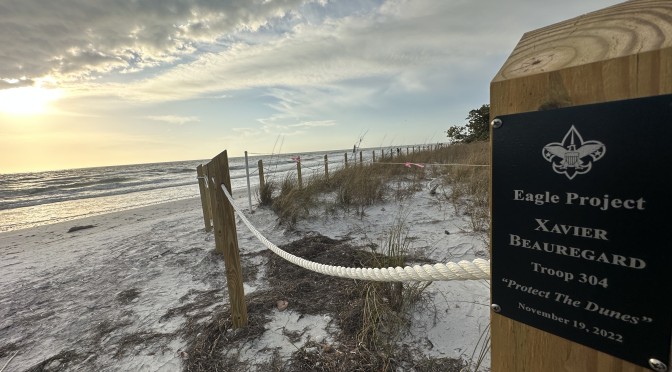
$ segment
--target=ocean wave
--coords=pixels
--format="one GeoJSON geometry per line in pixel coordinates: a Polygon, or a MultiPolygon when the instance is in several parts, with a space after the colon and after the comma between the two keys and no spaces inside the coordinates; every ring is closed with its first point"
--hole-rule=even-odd
{"type": "Polygon", "coordinates": [[[4,202],[0,202],[0,210],[4,210],[48,204],[74,200],[86,199],[136,193],[137,192],[156,190],[164,190],[169,188],[193,185],[197,189],[197,183],[193,182],[183,182],[168,184],[145,183],[143,187],[135,187],[131,190],[127,189],[116,189],[112,188],[101,192],[88,194],[81,192],[69,194],[61,193],[51,196],[47,196],[43,198],[23,199],[16,199],[4,202]]]}

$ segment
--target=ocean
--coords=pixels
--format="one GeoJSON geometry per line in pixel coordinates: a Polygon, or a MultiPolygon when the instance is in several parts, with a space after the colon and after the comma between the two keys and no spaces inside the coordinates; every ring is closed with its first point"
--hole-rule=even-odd
{"type": "MultiPolygon", "coordinates": [[[[151,205],[178,200],[199,197],[199,192],[196,168],[199,164],[205,164],[210,160],[202,160],[75,169],[30,173],[0,174],[0,232],[11,231],[151,205]]],[[[250,183],[253,190],[258,186],[257,161],[263,158],[265,178],[280,180],[289,172],[296,172],[296,163],[292,157],[301,156],[303,178],[318,172],[324,172],[324,155],[328,154],[330,171],[344,166],[344,152],[351,158],[352,150],[336,150],[307,153],[263,155],[249,154],[250,183]]],[[[233,191],[246,193],[247,183],[244,157],[231,157],[229,161],[233,191]]],[[[364,161],[369,161],[372,155],[372,149],[362,149],[364,161]]]]}

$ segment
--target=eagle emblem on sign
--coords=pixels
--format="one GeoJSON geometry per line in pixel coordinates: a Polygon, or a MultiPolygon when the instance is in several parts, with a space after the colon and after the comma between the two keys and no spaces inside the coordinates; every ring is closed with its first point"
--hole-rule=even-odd
{"type": "Polygon", "coordinates": [[[564,137],[561,143],[556,142],[550,143],[544,146],[542,152],[543,158],[552,163],[552,168],[556,173],[565,175],[571,180],[578,174],[583,174],[587,173],[591,170],[593,162],[600,160],[604,155],[606,151],[606,146],[601,142],[593,140],[585,141],[573,124],[564,137]]]}

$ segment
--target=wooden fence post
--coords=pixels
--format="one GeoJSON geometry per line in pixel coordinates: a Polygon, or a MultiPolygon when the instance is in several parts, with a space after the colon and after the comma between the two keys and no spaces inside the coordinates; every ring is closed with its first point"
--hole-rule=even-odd
{"type": "Polygon", "coordinates": [[[261,194],[261,190],[263,190],[265,186],[264,171],[263,165],[263,161],[261,158],[258,162],[259,182],[259,189],[261,194]]]}
{"type": "Polygon", "coordinates": [[[359,153],[360,166],[361,165],[363,165],[363,155],[361,150],[359,153]]]}
{"type": "Polygon", "coordinates": [[[325,178],[327,179],[329,178],[328,161],[328,156],[326,153],[324,156],[324,162],[325,178]]]}
{"type": "Polygon", "coordinates": [[[344,154],[345,168],[349,167],[348,166],[348,154],[346,153],[344,154]]]}
{"type": "Polygon", "coordinates": [[[372,152],[372,156],[373,162],[376,162],[376,154],[374,149],[372,152]]]}
{"type": "MultiPolygon", "coordinates": [[[[630,1],[539,29],[525,33],[490,84],[491,120],[498,116],[661,95],[672,94],[672,29],[672,3],[648,0],[630,1]]],[[[642,372],[650,370],[561,337],[540,330],[496,313],[491,310],[492,372],[525,371],[617,371],[642,372]]],[[[493,258],[491,265],[494,274],[498,262],[493,258]]],[[[492,245],[493,252],[507,247],[492,245]]],[[[498,221],[494,220],[490,222],[495,230],[498,221]]],[[[646,238],[642,237],[641,245],[646,247],[646,238]]],[[[506,269],[499,266],[504,275],[506,269]]],[[[598,225],[600,221],[590,221],[598,225]]]]}
{"type": "Polygon", "coordinates": [[[203,165],[197,165],[197,173],[199,188],[200,195],[202,207],[205,227],[205,231],[207,232],[211,231],[211,225],[210,220],[211,218],[208,203],[206,184],[206,179],[205,175],[203,171],[203,165]]]}
{"type": "Polygon", "coordinates": [[[233,327],[238,328],[247,327],[248,319],[242,276],[234,210],[221,188],[223,184],[231,194],[231,187],[227,151],[225,150],[214,158],[208,164],[208,174],[214,178],[214,185],[210,188],[212,199],[213,221],[215,236],[216,250],[223,254],[226,268],[227,287],[229,294],[233,327]]]}
{"type": "Polygon", "coordinates": [[[246,150],[244,153],[245,161],[246,177],[248,196],[248,201],[249,209],[250,213],[253,213],[252,205],[251,188],[250,181],[249,168],[249,164],[248,153],[246,150]]]}
{"type": "Polygon", "coordinates": [[[299,189],[302,189],[303,185],[302,180],[301,164],[300,157],[297,161],[297,169],[298,185],[299,189]]]}

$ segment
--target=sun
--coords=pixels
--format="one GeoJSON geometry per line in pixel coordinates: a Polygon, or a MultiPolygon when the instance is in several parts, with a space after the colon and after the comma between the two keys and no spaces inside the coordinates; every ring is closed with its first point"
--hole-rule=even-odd
{"type": "Polygon", "coordinates": [[[0,113],[23,116],[38,115],[45,113],[48,109],[50,104],[61,96],[61,91],[57,89],[49,89],[41,87],[22,87],[0,90],[0,113]]]}

